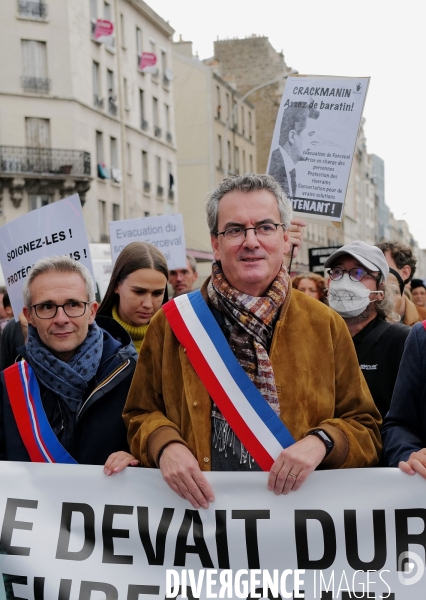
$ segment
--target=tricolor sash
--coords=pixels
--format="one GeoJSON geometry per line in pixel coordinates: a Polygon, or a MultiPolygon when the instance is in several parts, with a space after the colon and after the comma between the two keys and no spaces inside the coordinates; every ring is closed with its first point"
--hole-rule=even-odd
{"type": "Polygon", "coordinates": [[[69,464],[77,464],[76,460],[71,456],[61,444],[54,433],[49,423],[42,404],[39,386],[34,372],[25,360],[14,364],[4,371],[4,378],[13,413],[20,435],[32,462],[64,463],[69,464]]]}
{"type": "Polygon", "coordinates": [[[294,440],[287,428],[266,401],[238,362],[219,326],[199,290],[171,299],[162,307],[166,317],[177,339],[186,350],[188,358],[209,394],[238,438],[263,470],[268,471],[282,450],[293,444],[294,440]]]}

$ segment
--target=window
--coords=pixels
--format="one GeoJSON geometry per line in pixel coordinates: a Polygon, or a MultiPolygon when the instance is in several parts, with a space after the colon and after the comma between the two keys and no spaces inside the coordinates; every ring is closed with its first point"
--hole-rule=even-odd
{"type": "Polygon", "coordinates": [[[111,6],[109,3],[105,2],[104,3],[104,19],[111,21],[112,14],[111,10],[111,6]]]}
{"type": "Polygon", "coordinates": [[[241,109],[241,125],[242,135],[246,134],[245,133],[245,119],[244,106],[242,106],[241,109]]]}
{"type": "Polygon", "coordinates": [[[120,220],[120,206],[117,204],[112,203],[112,219],[113,221],[117,221],[120,220]]]}
{"type": "Polygon", "coordinates": [[[90,15],[92,22],[96,22],[97,18],[97,0],[90,0],[90,15]]]}
{"type": "Polygon", "coordinates": [[[217,106],[216,111],[216,116],[219,120],[221,116],[221,96],[220,87],[216,85],[217,106]]]}
{"type": "Polygon", "coordinates": [[[22,85],[24,89],[37,92],[48,92],[50,88],[50,81],[47,72],[47,51],[46,42],[30,40],[21,40],[23,65],[22,85]]]}
{"type": "Polygon", "coordinates": [[[158,99],[154,97],[153,98],[153,115],[154,125],[159,125],[159,121],[158,104],[158,99]]]}
{"type": "Polygon", "coordinates": [[[111,70],[107,69],[107,78],[108,100],[108,112],[113,115],[116,116],[118,111],[117,106],[117,98],[115,94],[114,74],[111,70]]]}
{"type": "Polygon", "coordinates": [[[238,111],[236,108],[237,103],[235,102],[237,101],[233,100],[233,119],[234,131],[238,132],[238,111]]]}
{"type": "Polygon", "coordinates": [[[26,17],[34,19],[42,19],[46,18],[47,14],[47,7],[46,3],[42,0],[33,0],[29,1],[25,0],[20,0],[18,3],[19,14],[26,17]]]}
{"type": "Polygon", "coordinates": [[[231,142],[229,141],[227,142],[228,152],[228,171],[231,171],[232,169],[232,165],[231,146],[231,142]]]}
{"type": "Polygon", "coordinates": [[[234,158],[235,174],[239,175],[240,174],[239,157],[239,149],[236,145],[234,148],[234,158]]]}
{"type": "Polygon", "coordinates": [[[104,155],[103,140],[103,136],[102,132],[96,131],[96,156],[97,164],[101,164],[101,166],[104,162],[104,155]]]}
{"type": "Polygon", "coordinates": [[[119,169],[118,150],[118,146],[117,139],[113,137],[110,138],[111,158],[111,167],[114,169],[119,169]]]}
{"type": "Polygon", "coordinates": [[[108,237],[107,232],[107,223],[106,206],[106,202],[101,200],[100,199],[98,204],[99,212],[99,222],[100,240],[101,242],[105,242],[107,237],[108,237]]]}
{"type": "Polygon", "coordinates": [[[49,195],[30,195],[29,198],[29,207],[30,211],[33,210],[40,208],[49,204],[52,202],[52,197],[49,195]]]}
{"type": "Polygon", "coordinates": [[[223,168],[222,146],[222,139],[221,135],[218,135],[218,166],[220,169],[223,168]]]}
{"type": "Polygon", "coordinates": [[[128,111],[130,109],[129,94],[128,80],[125,76],[123,79],[123,83],[124,99],[125,107],[128,111]]]}
{"type": "Polygon", "coordinates": [[[130,143],[127,143],[126,146],[126,158],[127,166],[126,164],[127,170],[127,172],[130,174],[132,171],[132,158],[131,147],[130,143]]]}
{"type": "Polygon", "coordinates": [[[144,91],[140,89],[139,93],[139,97],[140,115],[140,123],[141,129],[146,130],[148,126],[148,123],[145,118],[145,108],[144,95],[144,91]]]}
{"type": "Polygon", "coordinates": [[[25,118],[26,138],[26,146],[32,148],[51,148],[50,135],[50,119],[29,118],[25,118]]]}
{"type": "Polygon", "coordinates": [[[157,190],[157,194],[158,196],[162,196],[164,192],[164,190],[162,186],[162,171],[161,158],[157,156],[156,157],[156,174],[157,190]]]}
{"type": "Polygon", "coordinates": [[[166,72],[167,68],[167,55],[165,51],[163,49],[161,52],[161,58],[162,70],[163,74],[166,72]]]}
{"type": "Polygon", "coordinates": [[[167,139],[171,144],[172,139],[170,127],[170,111],[169,106],[168,104],[164,104],[165,125],[167,139]]]}
{"type": "Polygon", "coordinates": [[[252,140],[252,114],[249,110],[248,115],[248,135],[250,140],[252,140]]]}
{"type": "Polygon", "coordinates": [[[92,66],[93,89],[94,99],[94,106],[99,108],[103,108],[103,99],[101,98],[100,91],[101,87],[100,80],[100,70],[99,63],[93,61],[92,66]]]}
{"type": "Polygon", "coordinates": [[[244,149],[242,152],[242,165],[243,173],[247,173],[246,166],[246,153],[244,149]]]}
{"type": "Polygon", "coordinates": [[[253,157],[250,153],[249,157],[250,171],[252,173],[254,173],[253,164],[253,157]]]}
{"type": "Polygon", "coordinates": [[[137,56],[137,64],[139,68],[140,58],[143,50],[142,49],[142,30],[138,27],[136,27],[136,36],[137,56]]]}
{"type": "Polygon", "coordinates": [[[228,93],[226,93],[226,119],[229,119],[230,115],[230,98],[228,93]]]}
{"type": "Polygon", "coordinates": [[[124,16],[121,12],[120,17],[120,29],[121,45],[124,50],[126,48],[126,44],[125,25],[125,21],[124,16]]]}
{"type": "Polygon", "coordinates": [[[149,192],[150,190],[149,176],[148,165],[148,155],[146,151],[142,151],[142,175],[143,191],[145,192],[149,192]]]}
{"type": "Polygon", "coordinates": [[[168,161],[167,163],[168,177],[168,197],[169,201],[173,202],[174,198],[174,177],[173,172],[172,163],[168,161]]]}

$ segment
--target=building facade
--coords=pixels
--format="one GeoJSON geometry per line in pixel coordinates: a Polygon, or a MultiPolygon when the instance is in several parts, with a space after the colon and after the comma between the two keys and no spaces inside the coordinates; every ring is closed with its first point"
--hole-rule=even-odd
{"type": "Polygon", "coordinates": [[[17,0],[0,0],[0,68],[2,75],[0,83],[0,182],[1,204],[0,225],[29,211],[76,192],[80,194],[89,242],[108,241],[108,222],[113,220],[177,212],[176,169],[176,140],[174,122],[173,80],[171,52],[173,29],[141,0],[17,0]],[[114,35],[103,43],[94,40],[97,19],[105,19],[114,23],[114,35]],[[158,62],[147,73],[140,69],[141,52],[155,53],[158,62]]]}
{"type": "Polygon", "coordinates": [[[205,201],[208,194],[223,178],[226,173],[237,174],[257,171],[256,141],[256,115],[254,107],[248,100],[241,102],[241,95],[232,81],[226,81],[218,75],[214,65],[200,61],[192,52],[192,44],[181,40],[174,44],[173,62],[177,145],[178,173],[180,200],[180,210],[183,214],[184,218],[187,247],[192,250],[211,253],[210,235],[206,224],[205,201]]]}

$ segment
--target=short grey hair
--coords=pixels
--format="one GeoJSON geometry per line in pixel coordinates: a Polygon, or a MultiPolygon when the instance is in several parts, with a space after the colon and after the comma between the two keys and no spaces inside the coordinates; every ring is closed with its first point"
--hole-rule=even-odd
{"type": "Polygon", "coordinates": [[[244,174],[244,175],[225,178],[209,196],[206,204],[207,220],[208,226],[211,234],[215,234],[218,229],[218,212],[220,200],[227,194],[235,191],[248,192],[263,190],[269,191],[276,199],[279,211],[281,222],[286,232],[289,229],[292,216],[292,207],[286,195],[279,184],[272,176],[265,174],[244,174]]]}
{"type": "Polygon", "coordinates": [[[90,272],[84,265],[77,261],[66,256],[54,256],[41,259],[34,264],[28,274],[23,287],[24,306],[30,306],[32,302],[30,286],[36,277],[42,274],[50,272],[71,273],[78,273],[84,281],[86,288],[89,302],[95,302],[95,293],[94,284],[90,272]]]}
{"type": "Polygon", "coordinates": [[[194,257],[189,255],[186,255],[187,259],[194,273],[197,273],[197,263],[194,257]]]}

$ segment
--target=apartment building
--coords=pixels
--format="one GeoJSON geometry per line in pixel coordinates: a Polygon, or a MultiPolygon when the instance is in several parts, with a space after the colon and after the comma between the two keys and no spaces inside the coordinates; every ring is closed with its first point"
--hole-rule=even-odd
{"type": "Polygon", "coordinates": [[[29,211],[76,192],[80,193],[89,241],[108,241],[108,221],[177,212],[176,163],[176,141],[173,103],[172,41],[173,29],[142,0],[0,0],[0,72],[0,225],[29,211]],[[114,23],[114,34],[103,43],[95,39],[96,23],[100,18],[114,23]],[[155,55],[156,64],[141,70],[141,55],[155,55]]]}

